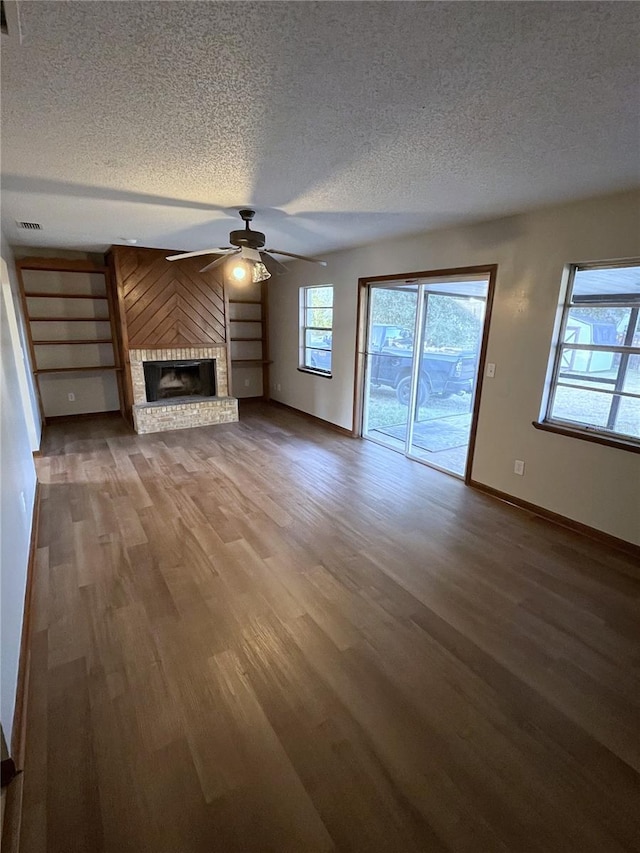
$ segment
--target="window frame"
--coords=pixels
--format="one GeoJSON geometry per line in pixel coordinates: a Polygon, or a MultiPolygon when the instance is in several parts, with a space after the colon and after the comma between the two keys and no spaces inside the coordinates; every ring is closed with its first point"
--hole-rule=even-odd
{"type": "Polygon", "coordinates": [[[333,378],[333,341],[334,319],[334,284],[319,284],[317,285],[304,285],[299,288],[299,306],[300,310],[299,323],[299,355],[298,370],[326,378],[333,378]],[[308,350],[314,350],[320,352],[328,352],[331,358],[331,370],[325,370],[306,363],[306,355],[308,350]],[[327,310],[331,312],[331,325],[327,327],[307,325],[307,312],[314,309],[319,310],[327,310]],[[331,291],[331,306],[315,306],[308,303],[308,292],[321,289],[327,289],[331,291]],[[307,345],[307,332],[317,332],[329,332],[331,336],[331,345],[324,347],[311,346],[307,345]]]}
{"type": "Polygon", "coordinates": [[[619,261],[572,264],[568,266],[567,285],[559,328],[556,334],[553,349],[553,362],[548,385],[548,391],[541,419],[532,423],[534,427],[640,453],[640,438],[616,430],[614,426],[598,426],[565,419],[552,414],[558,387],[576,387],[562,381],[562,360],[567,351],[574,352],[587,351],[620,354],[622,360],[618,363],[613,390],[599,391],[595,388],[585,389],[610,396],[608,425],[612,417],[617,418],[620,402],[624,398],[638,399],[640,394],[623,390],[629,367],[629,359],[634,355],[640,356],[640,345],[634,345],[640,314],[640,294],[623,293],[595,295],[591,298],[583,298],[576,302],[573,295],[576,273],[583,270],[612,269],[640,266],[640,259],[631,258],[619,261]],[[589,307],[628,308],[630,312],[623,343],[605,344],[566,342],[565,338],[572,308],[589,307]]]}

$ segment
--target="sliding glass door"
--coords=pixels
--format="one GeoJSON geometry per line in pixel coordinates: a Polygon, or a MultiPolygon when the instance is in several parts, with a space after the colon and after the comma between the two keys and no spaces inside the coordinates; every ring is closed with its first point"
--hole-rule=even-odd
{"type": "Polygon", "coordinates": [[[464,476],[470,441],[489,280],[489,273],[465,277],[456,276],[416,281],[369,284],[367,335],[365,349],[365,376],[363,406],[363,436],[458,476],[464,476]]]}
{"type": "Polygon", "coordinates": [[[380,441],[396,450],[405,450],[408,432],[413,362],[412,339],[415,327],[418,287],[384,287],[371,287],[369,305],[364,406],[364,435],[380,441]]]}

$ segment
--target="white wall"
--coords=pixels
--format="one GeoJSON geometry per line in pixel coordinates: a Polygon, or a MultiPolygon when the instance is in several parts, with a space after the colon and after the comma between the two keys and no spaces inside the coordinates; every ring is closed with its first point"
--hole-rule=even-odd
{"type": "MultiPolygon", "coordinates": [[[[0,307],[1,374],[0,379],[0,502],[1,524],[0,557],[0,620],[0,720],[8,742],[11,740],[25,593],[27,567],[36,479],[27,421],[33,416],[39,440],[40,422],[30,371],[25,369],[21,351],[15,349],[15,332],[12,339],[10,324],[11,316],[3,297],[0,307]],[[21,371],[27,383],[26,400],[21,392],[21,371]]],[[[20,338],[24,349],[24,329],[17,292],[12,253],[3,237],[1,251],[3,262],[3,290],[6,284],[4,277],[8,266],[11,292],[13,296],[20,338]]]]}
{"type": "Polygon", "coordinates": [[[560,302],[562,272],[567,263],[640,256],[640,192],[633,191],[547,208],[516,216],[389,241],[329,255],[327,269],[297,262],[289,275],[268,282],[273,398],[343,427],[351,428],[354,379],[357,282],[362,277],[494,263],[499,264],[487,359],[497,365],[495,379],[484,381],[472,477],[477,481],[623,539],[640,544],[640,455],[534,429],[531,423],[540,413],[554,328],[560,302]],[[327,379],[298,372],[298,287],[306,284],[334,284],[334,377],[327,379]],[[512,474],[515,458],[526,460],[525,477],[512,474]]]}
{"type": "Polygon", "coordinates": [[[33,378],[28,339],[22,308],[19,285],[15,267],[15,256],[6,239],[4,233],[0,232],[1,276],[3,291],[8,287],[11,297],[11,305],[8,309],[6,318],[9,325],[9,333],[11,338],[22,400],[30,436],[31,450],[37,450],[40,444],[41,426],[40,410],[33,378]]]}

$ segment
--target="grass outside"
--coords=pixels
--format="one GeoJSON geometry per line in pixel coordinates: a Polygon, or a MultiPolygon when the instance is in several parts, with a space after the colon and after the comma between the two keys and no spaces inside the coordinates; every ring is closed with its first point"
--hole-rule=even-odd
{"type": "MultiPolygon", "coordinates": [[[[393,389],[383,386],[370,389],[368,412],[368,431],[385,427],[394,426],[406,423],[408,415],[408,407],[400,404],[393,389]]],[[[420,422],[456,415],[469,413],[471,409],[472,398],[470,394],[462,394],[445,398],[434,396],[430,397],[426,405],[419,407],[418,418],[420,422]]]]}
{"type": "MultiPolygon", "coordinates": [[[[592,386],[594,391],[577,388],[557,388],[554,416],[595,426],[605,426],[611,400],[609,395],[597,393],[597,389],[613,387],[594,380],[605,378],[615,378],[615,370],[596,374],[591,381],[580,380],[580,384],[592,386]]],[[[377,388],[371,386],[368,403],[368,431],[405,424],[408,417],[408,407],[398,403],[394,389],[382,386],[377,388]]],[[[446,398],[431,396],[425,405],[419,407],[418,421],[423,422],[456,415],[467,414],[471,411],[472,394],[461,394],[446,398]]],[[[640,437],[640,398],[623,398],[620,405],[617,423],[617,429],[620,433],[640,437]]],[[[640,369],[630,369],[627,373],[625,391],[640,394],[640,369]]]]}

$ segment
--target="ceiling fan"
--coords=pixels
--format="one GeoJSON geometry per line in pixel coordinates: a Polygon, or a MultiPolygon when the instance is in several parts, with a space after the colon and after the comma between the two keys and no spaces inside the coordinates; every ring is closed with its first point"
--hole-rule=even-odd
{"type": "Polygon", "coordinates": [[[311,262],[326,266],[326,261],[276,249],[264,249],[266,238],[264,233],[252,230],[249,223],[253,220],[256,212],[252,209],[240,209],[239,214],[245,225],[244,229],[232,230],[229,236],[230,246],[208,249],[168,256],[166,260],[171,261],[212,254],[221,255],[199,271],[205,272],[213,269],[232,257],[237,258],[231,269],[231,277],[242,283],[247,279],[256,282],[268,279],[271,275],[262,260],[264,256],[284,273],[287,269],[273,256],[274,254],[311,262]]]}

